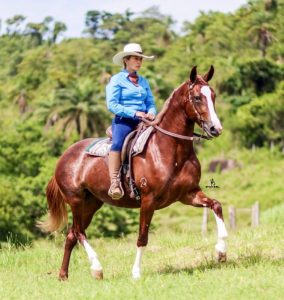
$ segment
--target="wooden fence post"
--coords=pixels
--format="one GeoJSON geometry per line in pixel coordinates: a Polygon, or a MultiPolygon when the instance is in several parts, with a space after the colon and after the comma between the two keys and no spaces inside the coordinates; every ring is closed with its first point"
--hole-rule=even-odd
{"type": "Polygon", "coordinates": [[[204,207],[203,210],[202,226],[202,234],[204,237],[207,233],[207,229],[208,219],[209,209],[206,207],[204,207]]]}
{"type": "Polygon", "coordinates": [[[236,230],[236,210],[234,206],[229,206],[229,220],[230,228],[234,230],[235,228],[236,230]]]}
{"type": "Polygon", "coordinates": [[[251,217],[252,223],[251,221],[252,227],[260,226],[259,225],[259,202],[257,202],[252,206],[251,213],[251,217]]]}

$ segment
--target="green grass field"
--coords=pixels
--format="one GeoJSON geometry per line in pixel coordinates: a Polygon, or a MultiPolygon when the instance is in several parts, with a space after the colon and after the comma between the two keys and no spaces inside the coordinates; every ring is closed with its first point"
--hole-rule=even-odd
{"type": "Polygon", "coordinates": [[[150,234],[150,241],[144,256],[142,280],[134,281],[131,277],[131,270],[134,259],[136,235],[131,235],[125,238],[117,239],[100,239],[90,241],[97,252],[104,269],[104,281],[95,281],[90,274],[90,268],[86,253],[82,247],[77,246],[72,255],[69,278],[68,282],[58,282],[57,277],[63,253],[63,236],[59,234],[53,242],[45,240],[36,242],[32,245],[17,249],[9,243],[3,244],[0,253],[0,291],[1,299],[231,299],[283,299],[284,291],[283,273],[284,269],[284,253],[283,222],[279,222],[284,214],[284,207],[280,206],[277,210],[270,210],[263,214],[261,220],[263,225],[255,229],[247,228],[230,233],[228,241],[228,263],[218,264],[215,260],[214,254],[215,234],[214,230],[204,239],[199,233],[185,230],[177,233],[173,230],[158,229],[150,234]],[[273,220],[274,224],[270,225],[273,220]]]}
{"type": "Polygon", "coordinates": [[[223,264],[218,264],[215,259],[214,247],[216,240],[216,225],[212,214],[209,219],[209,231],[207,236],[202,238],[200,230],[202,210],[177,203],[165,209],[155,212],[151,228],[149,244],[144,255],[142,265],[142,278],[135,282],[131,277],[131,270],[136,250],[136,233],[120,239],[92,239],[90,242],[98,254],[104,269],[104,281],[95,281],[90,274],[90,266],[83,247],[76,247],[71,258],[69,278],[68,282],[59,282],[57,278],[63,254],[64,236],[60,234],[51,240],[36,241],[30,245],[17,248],[9,242],[0,244],[0,299],[148,299],[272,299],[284,299],[284,241],[283,232],[284,228],[283,181],[284,162],[282,157],[266,150],[256,149],[257,153],[248,150],[240,151],[229,150],[224,157],[236,159],[242,167],[220,173],[207,173],[206,169],[210,159],[220,157],[220,147],[216,144],[216,148],[201,150],[199,156],[203,169],[201,185],[206,193],[222,202],[226,223],[228,223],[228,206],[248,207],[256,201],[260,203],[261,213],[260,226],[254,229],[250,228],[250,215],[245,213],[237,215],[238,230],[230,233],[228,241],[228,262],[223,264]],[[205,189],[212,177],[221,189],[205,189]]]}

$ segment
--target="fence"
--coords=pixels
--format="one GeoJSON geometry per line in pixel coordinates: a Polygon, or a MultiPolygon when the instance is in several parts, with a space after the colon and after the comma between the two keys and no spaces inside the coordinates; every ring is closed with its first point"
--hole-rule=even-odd
{"type": "MultiPolygon", "coordinates": [[[[259,204],[258,202],[254,203],[251,208],[237,208],[233,206],[229,206],[228,210],[229,216],[229,228],[233,230],[235,230],[237,227],[236,217],[237,213],[243,213],[241,212],[251,213],[251,226],[254,227],[259,226],[259,217],[260,213],[259,204]]],[[[209,208],[205,208],[203,209],[202,228],[202,233],[204,236],[207,232],[207,228],[209,212],[209,208]]]]}

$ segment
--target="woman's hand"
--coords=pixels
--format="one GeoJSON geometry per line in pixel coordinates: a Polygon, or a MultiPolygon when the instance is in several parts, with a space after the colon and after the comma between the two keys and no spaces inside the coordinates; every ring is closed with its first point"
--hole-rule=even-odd
{"type": "Polygon", "coordinates": [[[137,111],[135,115],[136,117],[141,118],[147,118],[147,116],[144,112],[138,111],[137,111]]]}
{"type": "Polygon", "coordinates": [[[140,118],[144,118],[148,120],[153,121],[155,119],[155,115],[151,113],[147,113],[147,114],[143,112],[139,111],[137,111],[135,115],[136,115],[136,117],[140,118]]]}
{"type": "Polygon", "coordinates": [[[147,113],[146,115],[146,119],[149,119],[147,120],[153,121],[155,119],[155,115],[151,113],[147,113]]]}

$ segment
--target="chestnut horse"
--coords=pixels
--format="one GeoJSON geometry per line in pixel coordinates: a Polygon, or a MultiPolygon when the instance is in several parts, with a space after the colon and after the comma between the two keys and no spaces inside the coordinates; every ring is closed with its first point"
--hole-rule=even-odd
{"type": "Polygon", "coordinates": [[[103,278],[102,267],[96,253],[87,241],[85,231],[90,223],[95,212],[99,210],[104,203],[120,207],[131,208],[140,208],[140,223],[136,256],[132,271],[133,278],[139,278],[141,274],[141,262],[143,252],[148,242],[148,231],[154,211],[168,206],[177,201],[197,207],[211,207],[216,219],[218,235],[218,240],[215,247],[220,261],[226,259],[226,241],[227,233],[223,219],[221,204],[216,200],[210,198],[203,193],[199,185],[201,174],[201,168],[193,147],[193,134],[195,122],[199,125],[211,139],[221,134],[222,127],[215,111],[215,94],[213,90],[208,84],[214,73],[213,65],[210,69],[204,76],[197,75],[196,66],[191,70],[190,78],[179,86],[171,95],[153,123],[164,131],[157,130],[151,135],[146,148],[142,153],[133,158],[133,167],[134,179],[141,192],[141,201],[140,205],[126,193],[119,201],[110,199],[107,192],[110,184],[110,180],[108,172],[107,157],[93,157],[86,154],[85,149],[95,139],[87,139],[77,142],[65,151],[58,162],[54,175],[48,184],[46,193],[49,207],[49,216],[46,222],[41,223],[41,227],[52,232],[61,227],[67,220],[66,203],[70,205],[73,216],[73,223],[67,234],[63,260],[59,275],[59,278],[63,280],[68,278],[68,267],[72,250],[78,241],[82,244],[86,251],[91,264],[92,275],[96,278],[103,278]],[[176,136],[164,134],[168,132],[176,136]]]}

